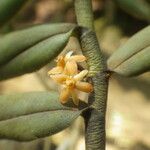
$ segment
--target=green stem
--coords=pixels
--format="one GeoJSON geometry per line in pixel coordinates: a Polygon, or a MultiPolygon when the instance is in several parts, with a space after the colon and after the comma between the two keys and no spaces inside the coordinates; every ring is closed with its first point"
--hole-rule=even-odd
{"type": "Polygon", "coordinates": [[[76,13],[77,21],[80,26],[83,26],[94,30],[93,17],[92,9],[91,0],[75,0],[75,9],[76,13]]]}
{"type": "Polygon", "coordinates": [[[89,67],[89,74],[92,79],[94,87],[94,93],[92,97],[91,96],[90,101],[94,101],[92,103],[92,107],[93,109],[87,111],[84,115],[86,130],[85,128],[86,149],[89,150],[105,150],[105,137],[106,139],[105,132],[105,120],[107,96],[108,81],[106,63],[103,58],[95,32],[92,30],[94,29],[92,8],[91,1],[92,0],[75,0],[75,7],[77,18],[77,20],[78,24],[82,26],[88,28],[83,30],[82,29],[82,33],[80,39],[82,50],[84,55],[86,56],[89,67]]]}

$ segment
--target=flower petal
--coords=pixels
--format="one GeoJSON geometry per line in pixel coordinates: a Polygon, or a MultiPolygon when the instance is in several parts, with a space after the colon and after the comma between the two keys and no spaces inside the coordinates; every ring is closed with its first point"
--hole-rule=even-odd
{"type": "Polygon", "coordinates": [[[77,89],[84,92],[89,93],[93,91],[93,87],[92,84],[91,84],[87,82],[82,82],[78,81],[77,83],[76,81],[76,89],[77,89]]]}
{"type": "Polygon", "coordinates": [[[69,88],[65,87],[64,86],[61,90],[60,95],[60,101],[62,104],[66,103],[71,95],[71,92],[69,88]]]}
{"type": "Polygon", "coordinates": [[[65,56],[64,60],[67,61],[68,61],[73,53],[73,51],[69,51],[65,56]]]}
{"type": "Polygon", "coordinates": [[[63,84],[63,82],[67,79],[67,75],[61,74],[57,74],[55,75],[50,75],[51,78],[58,83],[63,84]]]}
{"type": "Polygon", "coordinates": [[[75,56],[71,56],[70,59],[75,61],[78,62],[82,62],[86,60],[86,57],[82,55],[73,55],[75,56]]]}
{"type": "Polygon", "coordinates": [[[88,73],[88,70],[84,70],[82,71],[76,75],[74,77],[75,80],[78,81],[82,80],[88,73]]]}
{"type": "Polygon", "coordinates": [[[57,62],[57,66],[64,68],[65,64],[64,56],[58,56],[56,62],[57,62]]]}
{"type": "Polygon", "coordinates": [[[71,96],[73,100],[73,102],[75,105],[79,105],[79,100],[77,96],[77,94],[75,90],[72,90],[71,92],[71,96]]]}
{"type": "Polygon", "coordinates": [[[61,67],[57,67],[59,66],[52,68],[49,72],[48,70],[48,75],[52,75],[59,74],[63,72],[63,68],[61,67]]]}
{"type": "Polygon", "coordinates": [[[74,60],[71,60],[67,61],[64,71],[64,74],[66,74],[70,76],[76,75],[78,72],[77,64],[74,60]]]}

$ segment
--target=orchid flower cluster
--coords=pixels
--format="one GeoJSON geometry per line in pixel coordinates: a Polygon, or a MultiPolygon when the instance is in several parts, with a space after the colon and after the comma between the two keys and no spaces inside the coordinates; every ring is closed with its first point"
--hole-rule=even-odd
{"type": "Polygon", "coordinates": [[[69,51],[64,57],[63,55],[59,56],[58,57],[56,60],[57,64],[56,67],[52,68],[48,73],[48,74],[54,81],[60,85],[60,102],[63,104],[67,102],[68,102],[69,98],[71,97],[73,101],[74,104],[77,105],[79,104],[79,99],[78,95],[79,91],[89,93],[93,91],[93,87],[92,84],[89,83],[82,80],[86,77],[87,73],[88,75],[88,70],[81,70],[83,71],[78,70],[78,63],[86,61],[86,57],[82,55],[72,55],[73,53],[73,51],[69,51]]]}

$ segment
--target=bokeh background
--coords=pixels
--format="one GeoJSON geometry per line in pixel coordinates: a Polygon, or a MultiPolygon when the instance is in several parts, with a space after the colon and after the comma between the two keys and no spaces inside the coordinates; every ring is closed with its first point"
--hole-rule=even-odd
{"type": "MultiPolygon", "coordinates": [[[[150,150],[150,73],[146,73],[140,76],[132,78],[125,78],[115,74],[111,76],[109,86],[107,113],[107,150],[150,150]]],[[[133,9],[121,4],[117,3],[112,0],[92,0],[96,33],[102,50],[106,59],[120,46],[124,44],[130,37],[141,29],[149,25],[150,16],[145,18],[137,14],[133,9]]],[[[0,35],[11,31],[28,27],[34,24],[62,22],[67,22],[76,23],[76,19],[74,9],[73,0],[31,0],[15,17],[11,22],[10,22],[0,31],[0,35]]],[[[0,150],[85,150],[84,137],[84,126],[82,118],[78,118],[72,125],[72,126],[61,132],[53,136],[30,142],[25,142],[21,143],[14,141],[0,140],[0,150]]],[[[26,75],[0,82],[0,94],[33,91],[57,90],[55,83],[51,81],[47,75],[47,72],[54,63],[50,63],[39,71],[31,74],[26,75]]],[[[80,46],[76,38],[71,38],[65,49],[67,50],[80,51],[80,46]]],[[[141,0],[147,3],[146,8],[150,7],[150,0],[141,0]]],[[[126,0],[131,1],[133,0],[126,0]]]]}

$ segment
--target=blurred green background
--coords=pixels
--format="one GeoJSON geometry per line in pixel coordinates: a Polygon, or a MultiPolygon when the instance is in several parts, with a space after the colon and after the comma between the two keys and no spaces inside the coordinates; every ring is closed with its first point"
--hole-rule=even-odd
{"type": "MultiPolygon", "coordinates": [[[[107,150],[150,150],[150,77],[150,73],[146,73],[135,78],[126,78],[116,75],[111,76],[110,80],[108,97],[107,118],[107,150]]],[[[119,46],[124,44],[131,36],[149,24],[150,20],[150,0],[92,0],[95,23],[95,27],[98,39],[102,50],[106,58],[107,59],[119,46]]],[[[60,22],[67,22],[76,23],[76,19],[74,9],[73,0],[30,0],[18,14],[0,30],[0,36],[13,30],[21,29],[27,27],[37,24],[60,22]]],[[[71,127],[53,136],[31,142],[21,143],[13,141],[3,140],[0,141],[0,150],[77,150],[85,150],[84,139],[84,127],[82,118],[78,118],[71,127]]],[[[38,72],[22,76],[5,81],[0,82],[0,94],[8,93],[34,91],[57,90],[57,86],[47,77],[47,72],[53,64],[49,64],[38,72]]],[[[65,50],[70,50],[79,51],[80,47],[77,39],[71,38],[65,50]]]]}

